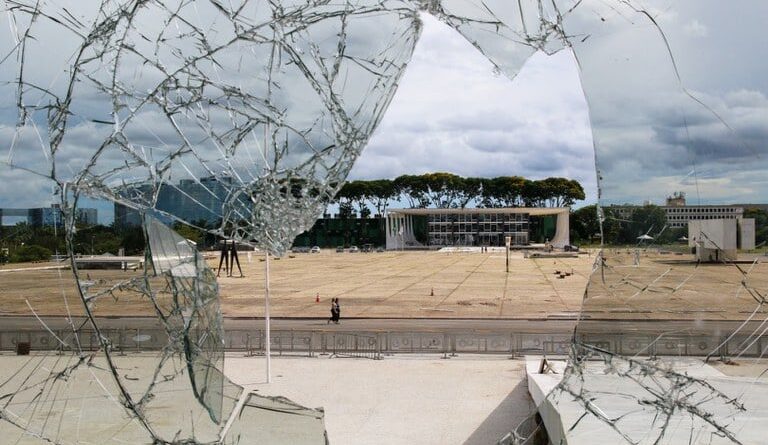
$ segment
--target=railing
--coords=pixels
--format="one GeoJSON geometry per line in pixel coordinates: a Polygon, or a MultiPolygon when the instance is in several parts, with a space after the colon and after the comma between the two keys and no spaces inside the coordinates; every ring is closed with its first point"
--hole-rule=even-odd
{"type": "Polygon", "coordinates": [[[330,348],[326,345],[327,348],[333,351],[331,356],[342,357],[353,357],[360,358],[381,359],[381,344],[377,335],[363,335],[352,333],[335,333],[330,335],[330,338],[326,337],[326,340],[330,340],[331,344],[330,348]]]}
{"type": "MultiPolygon", "coordinates": [[[[295,354],[313,356],[319,354],[334,356],[378,359],[385,355],[414,353],[439,354],[446,358],[460,354],[504,354],[512,356],[528,354],[567,355],[571,347],[571,336],[566,334],[494,333],[467,332],[463,333],[399,332],[339,332],[300,330],[278,330],[271,333],[271,352],[276,355],[295,354]]],[[[645,357],[668,356],[705,356],[709,354],[716,358],[741,356],[748,357],[761,357],[768,346],[768,338],[743,336],[735,336],[727,341],[727,337],[710,335],[667,335],[601,334],[579,336],[580,341],[619,355],[645,357]]],[[[15,350],[19,342],[29,343],[32,351],[47,351],[79,349],[93,351],[102,347],[94,331],[80,330],[76,341],[71,330],[41,330],[0,331],[0,350],[15,350]],[[56,337],[68,345],[63,346],[56,337]]],[[[161,328],[151,329],[102,329],[102,333],[109,341],[113,350],[119,352],[137,352],[158,350],[168,345],[168,335],[161,328]]],[[[241,351],[251,354],[263,353],[264,347],[264,333],[260,330],[226,330],[223,339],[224,351],[241,351]]]]}

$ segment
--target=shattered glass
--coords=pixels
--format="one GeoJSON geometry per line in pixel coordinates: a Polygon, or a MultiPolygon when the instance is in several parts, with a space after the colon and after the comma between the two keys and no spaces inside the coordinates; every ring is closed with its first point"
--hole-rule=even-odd
{"type": "MultiPolygon", "coordinates": [[[[206,214],[215,234],[254,244],[278,256],[322,214],[386,111],[421,33],[419,13],[432,14],[456,30],[493,62],[499,72],[513,78],[532,54],[571,51],[577,60],[592,125],[603,239],[628,230],[631,245],[604,245],[587,287],[567,367],[539,409],[560,416],[542,415],[554,443],[587,443],[596,428],[612,443],[740,443],[761,443],[753,422],[763,408],[752,394],[763,394],[762,373],[738,382],[707,364],[764,355],[766,271],[761,257],[726,244],[715,226],[703,222],[679,237],[668,222],[623,216],[619,208],[683,191],[690,205],[703,206],[699,220],[719,220],[716,208],[765,200],[765,141],[768,136],[768,78],[764,75],[768,49],[760,32],[768,15],[768,3],[747,0],[737,6],[709,0],[340,1],[55,1],[1,0],[0,5],[0,131],[4,164],[54,188],[65,217],[69,257],[74,257],[74,215],[80,199],[102,197],[140,214],[148,247],[144,266],[134,273],[94,281],[72,262],[79,305],[62,293],[73,335],[57,339],[70,355],[27,358],[0,385],[0,432],[20,443],[81,443],[59,427],[96,416],[106,422],[95,442],[117,439],[132,443],[214,443],[231,416],[258,418],[255,398],[244,404],[249,410],[235,411],[242,390],[224,377],[221,315],[215,278],[193,246],[167,226],[168,221],[197,225],[190,215],[206,214]],[[149,305],[167,334],[167,347],[137,368],[127,371],[108,334],[100,331],[95,317],[106,298],[149,305]],[[79,334],[85,325],[94,330],[102,349],[96,355],[82,351],[79,334]],[[57,395],[93,394],[94,401],[71,411],[57,395]],[[682,356],[702,357],[690,367],[670,358],[682,356]],[[157,407],[176,406],[171,415],[157,407]]],[[[255,432],[234,423],[239,439],[255,432]]]]}
{"type": "Polygon", "coordinates": [[[764,4],[750,1],[739,8],[725,8],[722,3],[693,1],[585,2],[562,22],[580,67],[583,90],[588,101],[595,149],[604,240],[629,229],[634,246],[604,246],[585,293],[580,322],[576,330],[571,361],[560,386],[550,396],[554,403],[573,404],[561,411],[584,412],[562,426],[569,443],[582,443],[597,430],[610,443],[762,443],[764,427],[755,420],[765,408],[749,393],[762,394],[764,385],[759,371],[739,381],[731,377],[735,359],[762,358],[765,351],[755,344],[765,332],[764,298],[768,285],[764,263],[727,211],[731,204],[765,203],[764,182],[758,179],[766,169],[765,148],[768,85],[753,60],[765,60],[768,50],[750,37],[768,12],[764,4]],[[667,218],[639,217],[643,203],[651,197],[658,206],[676,195],[686,197],[686,207],[667,203],[667,218]],[[727,246],[717,225],[724,217],[735,243],[727,246]],[[620,331],[606,329],[605,320],[625,320],[620,331]],[[690,226],[675,223],[689,219],[701,221],[690,226]],[[634,213],[620,212],[628,204],[635,204],[634,213]],[[736,250],[736,231],[744,249],[736,250]],[[708,247],[713,255],[695,255],[708,247]],[[691,364],[680,356],[698,357],[691,364]]]}
{"type": "Polygon", "coordinates": [[[255,394],[250,394],[244,403],[237,422],[229,431],[225,445],[243,445],[251,443],[267,443],[281,445],[324,445],[328,443],[323,423],[324,413],[321,409],[313,409],[302,407],[282,397],[266,397],[255,394]]]}

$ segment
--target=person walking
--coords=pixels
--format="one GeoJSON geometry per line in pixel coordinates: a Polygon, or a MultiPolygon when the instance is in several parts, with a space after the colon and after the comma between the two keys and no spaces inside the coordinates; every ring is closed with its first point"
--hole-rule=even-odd
{"type": "Polygon", "coordinates": [[[331,303],[331,318],[330,316],[326,324],[330,324],[331,321],[335,322],[333,323],[338,323],[338,309],[337,300],[336,298],[332,298],[331,303]]]}
{"type": "Polygon", "coordinates": [[[341,311],[340,307],[339,298],[336,298],[335,300],[336,308],[336,314],[335,323],[338,324],[339,324],[340,320],[340,311],[341,311]]]}

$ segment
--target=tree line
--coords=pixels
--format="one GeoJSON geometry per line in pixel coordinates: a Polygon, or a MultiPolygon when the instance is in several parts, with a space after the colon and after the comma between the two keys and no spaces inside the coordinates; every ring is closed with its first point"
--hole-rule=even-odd
{"type": "MultiPolygon", "coordinates": [[[[606,245],[632,245],[638,243],[637,237],[647,233],[654,237],[653,245],[678,244],[680,238],[687,235],[687,228],[668,228],[663,208],[653,205],[637,207],[628,220],[622,219],[609,207],[603,208],[603,232],[606,245]]],[[[52,227],[35,227],[23,222],[13,226],[0,226],[0,264],[7,262],[22,262],[46,260],[56,253],[66,254],[63,232],[52,227]]],[[[76,253],[89,254],[117,253],[121,247],[127,255],[141,255],[144,250],[144,235],[142,227],[123,227],[114,225],[108,226],[79,227],[73,240],[76,253]]],[[[573,243],[599,243],[600,228],[596,205],[590,205],[572,211],[570,217],[571,239],[573,243]]],[[[200,249],[217,247],[217,237],[206,230],[175,223],[173,228],[184,237],[197,243],[200,249]]],[[[758,208],[746,208],[744,218],[756,218],[756,242],[759,246],[768,244],[768,211],[758,208]]],[[[197,221],[198,227],[206,227],[205,221],[197,221]]]]}
{"type": "MultiPolygon", "coordinates": [[[[49,226],[33,226],[23,221],[13,226],[0,226],[0,264],[8,262],[47,261],[54,254],[65,255],[67,251],[63,229],[49,226]]],[[[126,255],[143,255],[145,247],[144,229],[139,226],[122,226],[114,224],[108,225],[78,226],[73,239],[75,254],[87,255],[116,254],[122,249],[126,255]]],[[[205,230],[179,223],[175,223],[173,227],[180,235],[196,243],[202,250],[217,246],[218,237],[205,230]]],[[[205,221],[197,221],[198,227],[205,227],[205,221]]]]}
{"type": "Polygon", "coordinates": [[[374,209],[377,215],[383,215],[392,201],[405,202],[411,208],[454,208],[477,207],[493,208],[506,207],[564,207],[573,205],[576,201],[585,199],[584,190],[578,181],[559,177],[552,177],[540,180],[532,180],[517,176],[503,176],[491,178],[465,177],[445,172],[438,172],[419,175],[403,175],[394,179],[358,180],[346,182],[333,201],[339,205],[339,212],[344,217],[356,211],[361,217],[369,217],[374,209]]]}
{"type": "MultiPolygon", "coordinates": [[[[63,229],[49,226],[33,226],[23,221],[13,226],[0,226],[0,264],[7,262],[22,262],[48,260],[53,254],[66,255],[66,247],[63,229]]],[[[123,228],[115,226],[94,225],[96,226],[78,226],[73,239],[75,253],[84,255],[109,253],[117,254],[119,249],[123,248],[128,256],[140,254],[144,251],[144,236],[142,227],[131,227],[123,228]]]]}
{"type": "MultiPolygon", "coordinates": [[[[655,205],[646,205],[635,208],[627,220],[623,219],[609,207],[602,207],[603,217],[602,231],[605,245],[632,245],[638,243],[638,237],[646,234],[654,238],[653,244],[661,245],[677,243],[681,236],[687,235],[687,228],[673,228],[668,226],[666,214],[663,208],[655,205]]],[[[588,205],[572,212],[570,217],[571,239],[575,242],[599,242],[600,227],[596,205],[588,205]]]]}

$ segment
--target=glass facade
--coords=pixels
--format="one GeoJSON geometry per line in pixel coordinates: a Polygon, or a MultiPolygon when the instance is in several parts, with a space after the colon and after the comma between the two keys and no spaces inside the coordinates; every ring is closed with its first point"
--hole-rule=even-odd
{"type": "Polygon", "coordinates": [[[428,219],[428,244],[432,246],[505,246],[505,236],[512,236],[512,245],[527,245],[529,241],[529,215],[524,213],[454,213],[444,214],[429,214],[428,219]]]}

